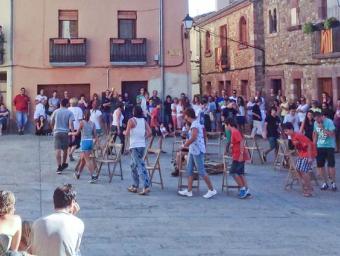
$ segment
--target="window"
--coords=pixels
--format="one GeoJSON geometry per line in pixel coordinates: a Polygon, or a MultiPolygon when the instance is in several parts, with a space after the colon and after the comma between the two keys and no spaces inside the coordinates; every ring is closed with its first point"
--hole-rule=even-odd
{"type": "Polygon", "coordinates": [[[227,38],[228,34],[227,36],[227,25],[223,25],[225,26],[221,26],[220,29],[220,47],[225,48],[227,48],[227,40],[228,42],[227,38]]]}
{"type": "Polygon", "coordinates": [[[300,24],[299,17],[299,0],[291,0],[291,7],[290,12],[291,22],[291,26],[296,26],[300,24]]]}
{"type": "Polygon", "coordinates": [[[277,10],[275,7],[273,10],[269,10],[268,20],[269,26],[269,32],[270,34],[277,33],[278,29],[277,28],[277,10]]]}
{"type": "Polygon", "coordinates": [[[280,90],[282,93],[282,80],[280,79],[272,79],[271,82],[271,88],[275,91],[273,92],[277,95],[278,95],[280,90]]]}
{"type": "Polygon", "coordinates": [[[301,79],[294,79],[293,82],[294,88],[293,92],[294,90],[294,94],[296,97],[296,99],[300,99],[302,95],[301,79]]]}
{"type": "Polygon", "coordinates": [[[122,39],[133,39],[137,37],[136,25],[137,17],[137,13],[134,11],[118,11],[118,37],[122,39]]]}
{"type": "Polygon", "coordinates": [[[340,1],[338,0],[326,0],[328,1],[324,1],[326,6],[325,7],[326,14],[325,17],[329,18],[334,17],[340,20],[340,7],[339,5],[340,1]]]}
{"type": "Polygon", "coordinates": [[[244,98],[248,99],[249,93],[248,93],[249,91],[248,80],[242,80],[241,83],[241,94],[244,98]]]}
{"type": "Polygon", "coordinates": [[[225,87],[226,93],[229,97],[231,95],[232,89],[231,81],[230,80],[226,80],[228,81],[225,81],[225,87]]]}
{"type": "Polygon", "coordinates": [[[240,27],[239,29],[240,39],[241,45],[239,46],[243,47],[247,47],[248,41],[248,35],[247,26],[247,22],[245,18],[246,17],[241,17],[239,27],[240,27]]]}
{"type": "Polygon", "coordinates": [[[211,38],[210,33],[208,30],[205,35],[205,55],[207,56],[211,56],[211,38]]]}
{"type": "Polygon", "coordinates": [[[76,10],[59,10],[59,38],[69,38],[67,39],[74,38],[78,38],[78,11],[76,10]]]}

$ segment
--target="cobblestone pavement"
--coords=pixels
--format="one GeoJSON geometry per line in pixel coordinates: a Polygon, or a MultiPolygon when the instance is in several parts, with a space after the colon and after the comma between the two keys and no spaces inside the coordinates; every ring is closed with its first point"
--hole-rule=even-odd
{"type": "MultiPolygon", "coordinates": [[[[88,184],[88,174],[84,173],[79,181],[74,181],[71,167],[61,176],[56,176],[52,137],[16,136],[12,135],[0,137],[0,188],[14,191],[17,198],[17,212],[24,219],[33,220],[52,211],[52,196],[54,188],[58,185],[65,183],[75,184],[78,194],[78,200],[81,206],[80,218],[84,220],[86,227],[82,247],[82,256],[131,255],[210,255],[281,255],[340,255],[340,192],[321,192],[316,186],[314,198],[302,198],[298,185],[291,191],[285,191],[283,186],[287,173],[283,171],[274,171],[271,165],[247,165],[246,172],[253,198],[248,200],[240,200],[236,198],[236,190],[227,195],[221,192],[221,175],[212,176],[213,183],[220,193],[214,198],[207,200],[201,197],[206,191],[205,185],[201,183],[201,190],[192,198],[182,198],[176,195],[177,179],[170,177],[171,167],[170,153],[162,155],[161,164],[165,181],[165,188],[162,192],[158,186],[153,186],[151,196],[143,197],[127,193],[126,188],[131,183],[128,155],[123,160],[124,182],[115,177],[110,185],[107,177],[102,175],[97,185],[88,184]]],[[[171,152],[170,141],[168,141],[165,148],[167,152],[171,152]]],[[[338,154],[337,159],[339,171],[340,158],[338,154]]]]}

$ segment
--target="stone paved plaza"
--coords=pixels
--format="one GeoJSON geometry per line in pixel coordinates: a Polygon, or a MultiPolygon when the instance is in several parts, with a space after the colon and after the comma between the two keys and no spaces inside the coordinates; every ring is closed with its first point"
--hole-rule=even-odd
{"type": "MultiPolygon", "coordinates": [[[[124,182],[115,176],[112,184],[108,184],[108,177],[102,175],[98,184],[92,185],[88,184],[88,175],[86,171],[79,181],[74,181],[71,167],[61,176],[55,175],[55,164],[52,137],[19,136],[9,135],[0,138],[0,188],[14,191],[17,198],[17,213],[27,220],[33,220],[52,211],[52,195],[55,187],[64,183],[75,184],[81,209],[79,217],[83,219],[86,226],[82,246],[82,256],[145,255],[181,255],[185,256],[194,255],[210,256],[221,255],[281,255],[316,255],[340,255],[340,193],[321,192],[315,187],[315,196],[311,198],[303,198],[297,185],[293,191],[284,191],[283,186],[287,173],[283,171],[274,171],[271,165],[247,165],[248,179],[253,198],[248,200],[240,200],[236,198],[236,191],[228,195],[221,193],[221,175],[211,177],[220,194],[209,201],[201,197],[206,191],[205,185],[201,184],[201,192],[191,199],[178,197],[176,193],[177,179],[170,177],[171,167],[170,153],[162,155],[161,163],[165,180],[165,188],[162,192],[158,186],[154,186],[150,196],[143,197],[128,193],[126,189],[130,182],[129,155],[123,158],[124,182]]],[[[169,140],[166,144],[166,151],[171,152],[169,140]]],[[[339,154],[337,168],[339,171],[339,154]]]]}

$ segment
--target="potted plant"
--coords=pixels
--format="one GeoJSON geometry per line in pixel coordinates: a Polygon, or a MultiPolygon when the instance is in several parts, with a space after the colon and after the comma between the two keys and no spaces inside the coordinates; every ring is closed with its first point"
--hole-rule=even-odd
{"type": "Polygon", "coordinates": [[[325,29],[329,29],[333,28],[337,26],[339,26],[340,23],[336,18],[332,17],[327,19],[326,19],[324,23],[324,27],[325,29]]]}
{"type": "Polygon", "coordinates": [[[306,34],[310,34],[314,32],[315,30],[315,29],[314,25],[310,22],[306,23],[305,23],[303,27],[303,32],[306,34]]]}

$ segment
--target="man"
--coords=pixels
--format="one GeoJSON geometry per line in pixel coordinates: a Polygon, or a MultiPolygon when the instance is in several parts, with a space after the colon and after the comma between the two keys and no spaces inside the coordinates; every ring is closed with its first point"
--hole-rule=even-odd
{"type": "Polygon", "coordinates": [[[266,139],[268,138],[268,140],[270,147],[269,149],[263,152],[263,158],[266,163],[267,160],[267,155],[273,150],[275,150],[275,156],[277,155],[278,149],[278,143],[277,141],[279,137],[279,133],[280,119],[277,114],[277,109],[273,107],[270,112],[270,115],[267,116],[265,120],[264,127],[264,131],[263,138],[266,139]]]}
{"type": "Polygon", "coordinates": [[[42,88],[39,93],[36,97],[35,100],[39,102],[37,103],[44,101],[45,105],[47,103],[47,99],[48,99],[46,95],[44,95],[44,91],[42,88]]]}
{"type": "Polygon", "coordinates": [[[315,120],[314,127],[313,140],[315,144],[316,142],[317,148],[317,165],[319,172],[320,176],[324,179],[324,183],[321,187],[321,190],[326,190],[329,188],[328,183],[328,177],[330,180],[331,184],[331,188],[333,191],[337,191],[336,181],[335,158],[335,149],[336,145],[335,138],[335,127],[333,121],[325,117],[324,113],[315,112],[314,115],[315,120]],[[325,171],[325,165],[327,161],[328,172],[325,171]]]}
{"type": "Polygon", "coordinates": [[[145,88],[141,88],[140,90],[140,94],[138,96],[137,94],[136,100],[136,104],[142,108],[145,118],[147,115],[147,102],[145,96],[145,88]]]}
{"type": "Polygon", "coordinates": [[[275,106],[274,105],[274,101],[277,100],[277,94],[276,94],[274,89],[272,87],[270,90],[270,94],[268,98],[269,98],[269,107],[275,106]]]}
{"type": "Polygon", "coordinates": [[[294,132],[299,132],[300,128],[299,127],[299,119],[296,113],[296,107],[295,105],[291,105],[290,107],[289,105],[289,113],[285,115],[283,122],[284,123],[292,123],[292,124],[294,128],[294,132]]]}
{"type": "Polygon", "coordinates": [[[296,110],[299,120],[299,126],[303,123],[306,117],[306,115],[309,109],[309,105],[308,105],[305,97],[301,97],[300,100],[300,104],[296,110]]]}
{"type": "Polygon", "coordinates": [[[261,98],[258,98],[255,102],[255,103],[252,109],[252,110],[253,128],[251,134],[252,137],[255,137],[255,135],[262,135],[263,127],[261,110],[260,109],[261,103],[261,98]]]}
{"type": "Polygon", "coordinates": [[[24,134],[25,127],[27,123],[29,115],[29,110],[30,98],[24,93],[26,93],[25,88],[21,88],[20,93],[14,99],[14,103],[13,101],[16,111],[16,118],[18,129],[19,136],[24,134]]]}
{"type": "Polygon", "coordinates": [[[158,92],[157,90],[153,90],[152,95],[152,96],[149,100],[149,105],[150,105],[149,109],[150,113],[151,113],[153,109],[157,107],[159,105],[161,105],[161,100],[158,96],[158,92]]]}
{"type": "Polygon", "coordinates": [[[60,100],[61,99],[57,98],[57,92],[58,91],[54,90],[51,98],[49,98],[48,103],[48,115],[52,115],[52,114],[55,110],[59,108],[60,104],[60,100]]]}
{"type": "MultiPolygon", "coordinates": [[[[67,109],[72,112],[74,120],[73,123],[74,132],[76,132],[78,131],[80,127],[80,123],[83,119],[83,112],[81,108],[79,107],[78,106],[78,99],[74,97],[70,99],[70,107],[67,109]]],[[[71,161],[75,161],[73,154],[76,149],[80,148],[81,136],[80,132],[79,134],[74,136],[70,136],[69,147],[68,152],[70,162],[71,161]]]]}
{"type": "Polygon", "coordinates": [[[64,91],[64,99],[67,99],[68,102],[67,107],[69,106],[69,96],[68,91],[64,91]]]}
{"type": "Polygon", "coordinates": [[[53,128],[54,134],[54,145],[56,152],[56,159],[58,166],[57,170],[57,174],[61,174],[63,170],[64,170],[68,167],[67,160],[69,142],[68,139],[68,134],[70,130],[73,131],[73,125],[74,117],[71,111],[67,110],[67,106],[69,102],[68,99],[63,99],[61,102],[61,108],[57,109],[52,115],[51,120],[51,124],[53,128]]]}
{"type": "Polygon", "coordinates": [[[76,201],[76,192],[73,190],[72,185],[69,184],[56,188],[53,196],[55,212],[48,216],[40,218],[33,223],[32,230],[33,235],[32,240],[32,254],[44,256],[71,256],[80,255],[80,246],[84,229],[84,224],[82,220],[75,216],[79,212],[80,208],[76,201]]]}
{"type": "Polygon", "coordinates": [[[34,119],[36,122],[39,121],[40,117],[43,116],[45,120],[46,118],[46,111],[45,106],[47,98],[46,99],[44,98],[39,99],[41,100],[36,99],[35,102],[36,102],[36,106],[34,114],[34,119]]]}
{"type": "Polygon", "coordinates": [[[237,97],[238,99],[237,95],[237,91],[235,90],[234,89],[232,93],[233,95],[228,98],[231,100],[237,102],[237,97]]]}
{"type": "Polygon", "coordinates": [[[101,106],[104,122],[104,126],[105,124],[104,131],[107,133],[105,134],[109,134],[112,121],[112,111],[111,113],[112,107],[112,92],[109,90],[107,90],[106,89],[105,94],[102,99],[102,106],[101,106]]]}
{"type": "MultiPolygon", "coordinates": [[[[216,125],[217,125],[216,129],[217,131],[221,131],[222,130],[221,125],[221,117],[222,107],[224,104],[224,98],[220,96],[218,91],[215,91],[214,96],[215,96],[216,112],[216,125]]],[[[222,89],[222,94],[223,96],[224,92],[222,89]]]]}

